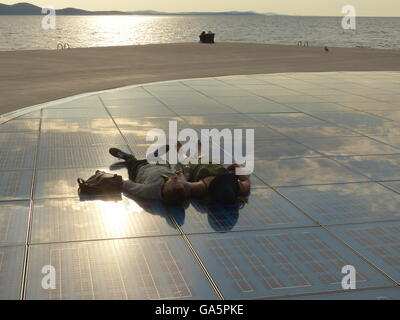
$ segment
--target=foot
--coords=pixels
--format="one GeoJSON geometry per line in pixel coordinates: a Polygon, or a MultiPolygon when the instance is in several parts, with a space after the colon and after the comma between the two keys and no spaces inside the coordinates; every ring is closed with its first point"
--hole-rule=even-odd
{"type": "Polygon", "coordinates": [[[134,159],[134,156],[124,152],[121,150],[117,148],[110,148],[109,151],[109,153],[113,156],[117,158],[122,159],[126,161],[133,159],[134,159]]]}

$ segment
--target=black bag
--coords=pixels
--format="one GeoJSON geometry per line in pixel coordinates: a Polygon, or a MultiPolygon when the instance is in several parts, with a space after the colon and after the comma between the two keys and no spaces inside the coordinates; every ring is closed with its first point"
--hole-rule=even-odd
{"type": "Polygon", "coordinates": [[[112,174],[97,170],[93,176],[86,180],[86,181],[80,178],[76,179],[79,185],[79,194],[83,195],[92,196],[110,195],[115,194],[120,194],[122,190],[122,184],[123,182],[122,177],[116,174],[112,174]]]}

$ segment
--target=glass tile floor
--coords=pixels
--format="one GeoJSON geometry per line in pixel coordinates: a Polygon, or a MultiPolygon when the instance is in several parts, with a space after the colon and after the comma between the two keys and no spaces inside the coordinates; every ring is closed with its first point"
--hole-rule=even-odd
{"type": "MultiPolygon", "coordinates": [[[[26,108],[0,116],[0,299],[400,299],[400,106],[400,72],[328,72],[309,73],[263,74],[182,80],[146,84],[81,95],[26,108]],[[107,153],[111,144],[143,157],[148,144],[145,138],[148,130],[153,128],[168,129],[169,120],[177,121],[179,129],[192,128],[199,132],[201,128],[255,129],[253,187],[247,205],[229,208],[192,201],[183,208],[168,208],[159,203],[135,201],[123,196],[120,201],[81,201],[78,196],[76,178],[88,178],[97,169],[116,172],[127,178],[127,172],[107,153]],[[344,290],[342,269],[347,264],[356,269],[356,289],[344,290]],[[54,278],[54,289],[43,284],[49,269],[54,278]]],[[[221,154],[228,150],[221,143],[221,154]]]]}

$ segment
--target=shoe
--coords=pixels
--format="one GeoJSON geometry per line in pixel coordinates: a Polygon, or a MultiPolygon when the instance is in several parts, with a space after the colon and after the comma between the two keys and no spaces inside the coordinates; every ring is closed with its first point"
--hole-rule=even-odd
{"type": "Polygon", "coordinates": [[[117,148],[110,148],[109,151],[109,153],[113,156],[117,158],[122,159],[126,161],[134,159],[134,156],[124,152],[121,150],[117,148]]]}

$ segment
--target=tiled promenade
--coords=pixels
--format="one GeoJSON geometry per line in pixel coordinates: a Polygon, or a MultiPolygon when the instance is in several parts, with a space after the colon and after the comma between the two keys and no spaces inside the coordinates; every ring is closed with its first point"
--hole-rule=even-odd
{"type": "Polygon", "coordinates": [[[237,76],[175,81],[136,86],[86,95],[20,110],[0,117],[0,299],[268,299],[272,298],[331,299],[399,299],[400,293],[400,72],[335,72],[331,73],[303,73],[237,76]],[[76,177],[88,178],[96,169],[112,170],[127,177],[126,169],[111,165],[116,161],[107,152],[112,145],[144,157],[147,130],[154,128],[168,129],[168,120],[177,120],[180,128],[255,128],[255,167],[252,192],[248,204],[238,211],[216,207],[206,207],[194,201],[186,208],[168,209],[157,203],[138,203],[125,197],[119,202],[79,201],[76,177]],[[345,264],[356,268],[357,289],[344,291],[341,284],[345,264]],[[55,267],[56,289],[45,290],[42,285],[42,268],[47,265],[55,267]]]}

